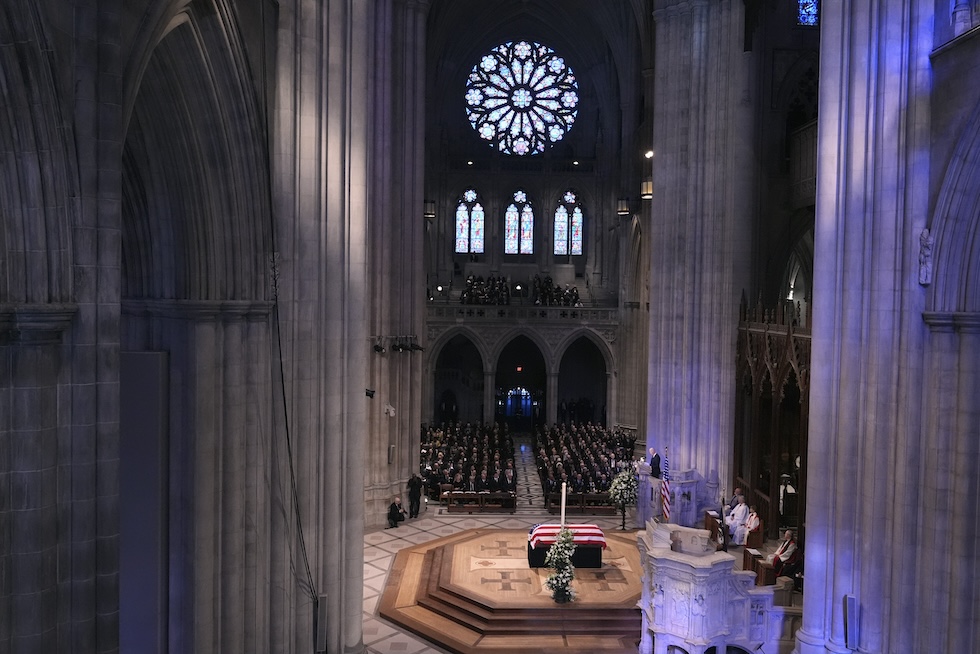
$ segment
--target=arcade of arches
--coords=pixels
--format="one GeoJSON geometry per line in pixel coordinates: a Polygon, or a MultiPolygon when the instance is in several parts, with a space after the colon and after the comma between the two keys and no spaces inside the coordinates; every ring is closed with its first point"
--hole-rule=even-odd
{"type": "Polygon", "coordinates": [[[607,359],[590,338],[580,336],[558,353],[545,343],[545,352],[529,336],[515,335],[507,342],[492,361],[485,361],[481,354],[487,347],[479,347],[465,335],[456,334],[438,349],[433,374],[433,422],[506,423],[512,432],[530,432],[535,426],[567,422],[606,424],[607,388],[607,359]]]}

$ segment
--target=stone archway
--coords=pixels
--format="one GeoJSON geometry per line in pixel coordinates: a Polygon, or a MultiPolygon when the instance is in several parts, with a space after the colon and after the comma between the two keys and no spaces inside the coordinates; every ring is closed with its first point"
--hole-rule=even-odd
{"type": "Polygon", "coordinates": [[[436,423],[455,421],[481,423],[484,415],[484,370],[482,357],[475,344],[464,334],[455,334],[440,350],[437,356],[433,376],[433,396],[435,403],[432,420],[436,423]]]}
{"type": "Polygon", "coordinates": [[[574,422],[580,424],[587,422],[605,425],[607,395],[607,371],[603,355],[592,341],[583,336],[575,340],[564,352],[559,366],[558,379],[558,405],[557,422],[562,423],[574,422]]]}
{"type": "Polygon", "coordinates": [[[494,395],[495,400],[494,419],[508,424],[511,432],[528,431],[545,420],[545,416],[548,373],[544,356],[536,344],[527,336],[519,335],[506,344],[499,354],[496,367],[494,395]]]}

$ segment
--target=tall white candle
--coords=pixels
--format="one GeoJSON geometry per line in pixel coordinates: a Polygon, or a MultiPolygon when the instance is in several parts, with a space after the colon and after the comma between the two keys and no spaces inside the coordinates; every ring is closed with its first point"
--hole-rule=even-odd
{"type": "Polygon", "coordinates": [[[563,529],[565,522],[566,498],[566,482],[562,482],[561,508],[560,519],[560,524],[563,529]]]}

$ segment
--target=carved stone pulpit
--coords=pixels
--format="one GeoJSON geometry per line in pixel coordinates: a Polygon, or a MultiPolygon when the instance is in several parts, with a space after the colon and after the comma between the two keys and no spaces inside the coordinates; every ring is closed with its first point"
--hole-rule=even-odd
{"type": "Polygon", "coordinates": [[[770,634],[779,631],[768,628],[773,607],[773,587],[755,587],[755,573],[734,570],[735,558],[728,553],[717,551],[707,530],[650,522],[638,538],[643,570],[643,596],[641,602],[643,627],[639,651],[643,654],[667,654],[675,646],[690,654],[703,654],[711,648],[723,653],[730,644],[754,653],[761,645],[773,645],[773,652],[783,649],[783,644],[774,642],[770,634]]]}
{"type": "Polygon", "coordinates": [[[672,497],[671,510],[671,522],[681,525],[691,526],[697,524],[701,519],[701,514],[698,509],[698,493],[700,478],[695,470],[686,470],[671,474],[670,480],[672,497]]]}
{"type": "Polygon", "coordinates": [[[637,500],[636,527],[642,529],[648,520],[662,516],[661,507],[661,479],[651,476],[651,466],[644,460],[637,468],[638,476],[638,487],[637,500]]]}

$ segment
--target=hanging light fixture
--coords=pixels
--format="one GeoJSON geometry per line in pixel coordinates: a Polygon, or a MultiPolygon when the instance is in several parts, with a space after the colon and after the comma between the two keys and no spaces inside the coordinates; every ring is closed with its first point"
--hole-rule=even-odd
{"type": "Polygon", "coordinates": [[[628,198],[620,198],[617,202],[617,214],[621,216],[625,216],[630,214],[630,206],[628,198]]]}
{"type": "Polygon", "coordinates": [[[652,199],[653,195],[653,182],[651,178],[647,178],[641,182],[641,198],[645,200],[652,199]]]}
{"type": "Polygon", "coordinates": [[[430,200],[425,200],[423,204],[423,216],[428,219],[432,219],[436,217],[435,206],[435,202],[430,200]]]}

